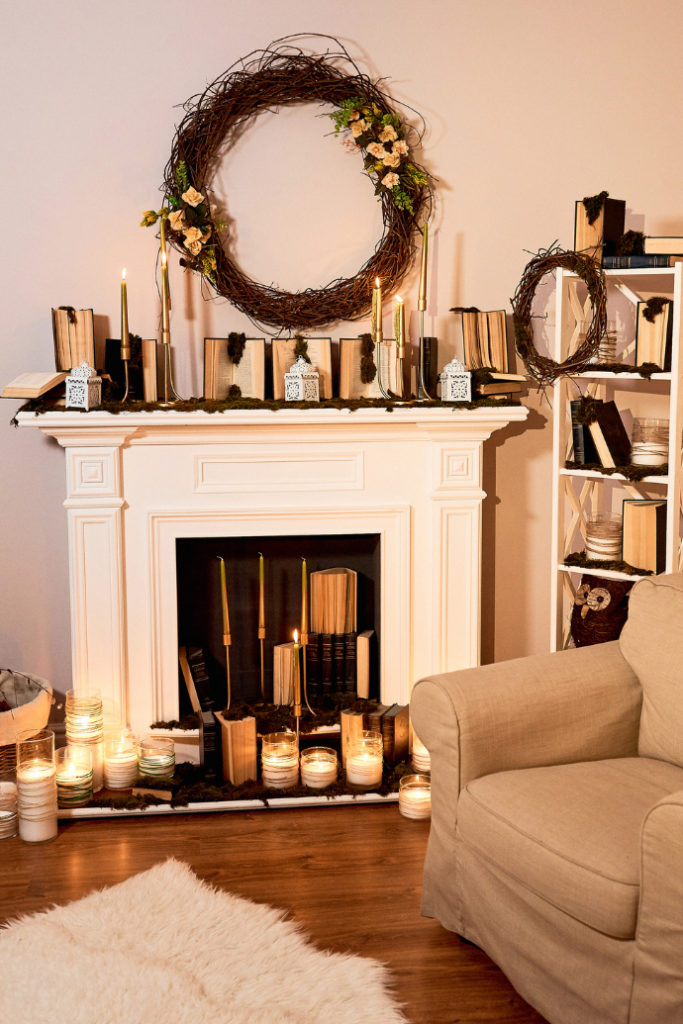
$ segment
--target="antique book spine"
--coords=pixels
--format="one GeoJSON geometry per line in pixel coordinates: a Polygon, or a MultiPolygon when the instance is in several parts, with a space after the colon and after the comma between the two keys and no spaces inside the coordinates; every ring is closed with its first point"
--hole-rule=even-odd
{"type": "Polygon", "coordinates": [[[384,757],[387,764],[393,766],[407,759],[409,751],[409,710],[408,706],[393,705],[381,718],[384,747],[384,757]]]}
{"type": "Polygon", "coordinates": [[[344,688],[347,693],[356,693],[357,669],[356,652],[357,644],[357,636],[355,632],[347,632],[344,638],[344,663],[345,661],[344,688]]]}
{"type": "Polygon", "coordinates": [[[314,694],[321,693],[320,664],[320,635],[317,633],[309,633],[306,649],[307,689],[309,697],[314,694]]]}
{"type": "Polygon", "coordinates": [[[333,686],[333,671],[332,648],[332,634],[323,633],[321,637],[321,642],[320,653],[322,690],[324,694],[331,693],[333,686]]]}
{"type": "Polygon", "coordinates": [[[382,733],[382,728],[381,721],[383,716],[393,705],[378,704],[376,708],[368,712],[366,716],[368,730],[375,731],[382,733]]]}
{"type": "Polygon", "coordinates": [[[253,716],[239,720],[227,720],[218,712],[216,716],[221,725],[222,753],[222,771],[224,781],[228,781],[235,785],[239,785],[247,781],[256,780],[257,776],[257,743],[256,720],[253,716]]]}
{"type": "Polygon", "coordinates": [[[335,633],[332,638],[332,653],[334,668],[334,690],[341,693],[345,688],[345,667],[344,663],[345,643],[345,637],[343,633],[335,633]]]}

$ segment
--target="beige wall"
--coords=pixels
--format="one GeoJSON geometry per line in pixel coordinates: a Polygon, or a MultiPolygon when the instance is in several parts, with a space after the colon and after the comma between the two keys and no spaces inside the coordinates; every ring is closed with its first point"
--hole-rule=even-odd
{"type": "MultiPolygon", "coordinates": [[[[117,334],[118,279],[123,265],[129,270],[132,330],[149,338],[157,331],[153,232],[138,228],[141,212],[159,203],[158,188],[181,103],[249,51],[299,29],[338,35],[371,74],[392,77],[392,92],[424,114],[428,122],[424,161],[438,179],[428,331],[454,344],[453,304],[500,308],[508,303],[530,251],[555,241],[571,246],[573,200],[605,188],[628,203],[630,224],[653,233],[683,233],[681,104],[683,8],[678,0],[449,0],[360,2],[356,0],[120,0],[114,2],[27,0],[2,8],[2,332],[0,386],[22,371],[49,369],[53,363],[49,309],[62,303],[95,308],[100,338],[117,334]]],[[[357,164],[324,135],[325,124],[300,111],[258,123],[221,175],[235,220],[237,249],[248,270],[288,287],[314,285],[359,267],[377,236],[377,210],[357,164]]],[[[69,619],[62,451],[44,438],[6,426],[16,404],[4,401],[0,440],[0,664],[38,672],[65,688],[69,679],[69,619]]],[[[495,438],[488,444],[483,654],[500,660],[548,649],[550,481],[548,407],[534,398],[527,430],[495,438]]],[[[175,308],[173,326],[179,391],[201,393],[200,343],[205,334],[247,328],[247,321],[223,302],[202,303],[195,280],[184,281],[176,263],[172,268],[175,308]]],[[[408,305],[415,307],[415,279],[404,290],[408,305]]]]}

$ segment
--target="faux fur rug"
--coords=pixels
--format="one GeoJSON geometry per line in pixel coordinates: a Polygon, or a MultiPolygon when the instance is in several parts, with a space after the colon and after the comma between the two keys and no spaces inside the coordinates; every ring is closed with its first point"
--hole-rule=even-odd
{"type": "Polygon", "coordinates": [[[307,942],[294,922],[284,920],[284,912],[219,891],[200,881],[184,863],[170,860],[148,871],[71,904],[19,920],[0,930],[0,1021],[15,1024],[199,1024],[405,1024],[406,1019],[386,989],[390,980],[386,969],[374,960],[319,951],[307,942]]]}

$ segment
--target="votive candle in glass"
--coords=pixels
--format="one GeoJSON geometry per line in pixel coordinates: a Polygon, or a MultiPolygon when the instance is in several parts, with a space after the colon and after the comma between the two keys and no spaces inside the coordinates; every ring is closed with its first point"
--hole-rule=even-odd
{"type": "Polygon", "coordinates": [[[19,818],[19,834],[22,841],[38,843],[50,841],[56,837],[58,832],[56,775],[54,759],[54,733],[48,729],[36,730],[21,731],[16,738],[17,754],[17,798],[19,818]]]}
{"type": "Polygon", "coordinates": [[[114,790],[130,789],[134,784],[138,774],[139,746],[137,737],[130,733],[120,732],[116,735],[106,736],[104,743],[104,784],[107,789],[114,790]]]}
{"type": "Polygon", "coordinates": [[[18,835],[18,817],[16,776],[14,772],[0,774],[0,840],[10,838],[18,835]]]}
{"type": "Polygon", "coordinates": [[[289,732],[280,732],[263,735],[261,757],[263,783],[266,788],[287,789],[297,786],[299,779],[299,752],[296,734],[289,732]]]}
{"type": "Polygon", "coordinates": [[[416,774],[403,776],[399,784],[399,811],[405,817],[413,819],[427,819],[431,817],[431,781],[428,776],[416,774]]]}
{"type": "Polygon", "coordinates": [[[138,765],[139,774],[151,777],[169,777],[174,775],[175,769],[175,753],[173,740],[167,738],[147,737],[142,739],[139,746],[138,765]]]}
{"type": "Polygon", "coordinates": [[[636,465],[655,466],[660,466],[668,463],[669,432],[669,421],[664,419],[646,418],[634,418],[633,425],[631,455],[631,463],[636,465]]]}
{"type": "Polygon", "coordinates": [[[80,746],[87,745],[91,748],[94,792],[100,791],[104,784],[103,774],[103,704],[100,690],[92,689],[87,692],[75,689],[67,692],[65,706],[67,744],[80,746]]]}
{"type": "Polygon", "coordinates": [[[354,788],[365,790],[376,788],[382,781],[383,755],[383,742],[382,735],[377,731],[363,731],[360,736],[351,738],[348,743],[346,757],[346,781],[348,785],[354,788]]]}
{"type": "Polygon", "coordinates": [[[412,763],[417,772],[421,774],[430,774],[431,770],[431,758],[428,750],[415,733],[413,733],[412,756],[412,763]]]}
{"type": "Polygon", "coordinates": [[[337,781],[338,761],[336,752],[333,748],[317,747],[311,747],[303,750],[300,757],[301,779],[302,784],[314,789],[322,789],[337,781]]]}
{"type": "Polygon", "coordinates": [[[596,513],[589,517],[586,524],[586,534],[585,549],[587,558],[593,560],[619,561],[622,556],[622,516],[615,513],[596,513]]]}
{"type": "Polygon", "coordinates": [[[78,807],[86,805],[92,798],[93,794],[92,748],[88,746],[68,745],[56,751],[56,776],[58,807],[63,808],[78,807]]]}

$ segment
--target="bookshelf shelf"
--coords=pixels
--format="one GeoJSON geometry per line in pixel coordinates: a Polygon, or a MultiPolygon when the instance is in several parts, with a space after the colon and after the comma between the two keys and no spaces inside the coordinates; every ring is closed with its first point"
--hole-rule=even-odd
{"type": "MultiPolygon", "coordinates": [[[[605,270],[608,290],[608,318],[619,317],[618,359],[633,364],[636,303],[658,294],[672,299],[671,372],[654,373],[649,380],[636,373],[618,373],[596,370],[558,379],[553,386],[553,507],[551,569],[551,650],[561,650],[570,644],[570,623],[577,576],[585,575],[610,579],[639,581],[643,576],[567,565],[563,559],[585,546],[586,521],[593,512],[622,512],[622,500],[648,498],[656,485],[655,497],[666,497],[666,573],[683,570],[681,502],[683,478],[681,459],[681,438],[683,431],[683,361],[681,354],[683,335],[681,324],[683,266],[680,262],[673,267],[605,270]],[[594,470],[567,469],[564,464],[573,455],[570,401],[579,397],[578,391],[604,401],[615,400],[622,413],[669,418],[668,476],[649,476],[635,483],[620,474],[606,475],[594,470]],[[623,389],[621,382],[640,382],[643,387],[623,389]],[[665,389],[655,387],[660,382],[670,385],[665,389]]],[[[554,358],[561,363],[578,346],[593,316],[584,286],[576,275],[561,269],[556,272],[554,358]]]]}

